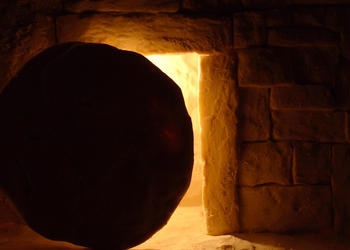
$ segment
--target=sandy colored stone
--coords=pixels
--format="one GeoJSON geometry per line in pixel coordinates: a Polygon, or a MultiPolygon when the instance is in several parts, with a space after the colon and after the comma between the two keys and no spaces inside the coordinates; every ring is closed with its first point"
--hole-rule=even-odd
{"type": "MultiPolygon", "coordinates": [[[[197,216],[197,207],[182,207],[173,214],[174,221],[167,224],[165,228],[158,232],[157,236],[142,244],[132,248],[129,250],[143,250],[147,249],[168,250],[265,250],[328,250],[332,249],[341,250],[348,250],[350,246],[349,240],[342,240],[338,238],[330,233],[303,233],[289,234],[267,233],[240,233],[232,235],[211,236],[206,234],[202,231],[198,231],[196,223],[189,223],[189,220],[194,221],[197,216]]],[[[2,250],[67,250],[91,250],[84,247],[75,246],[64,242],[50,241],[32,231],[27,227],[21,225],[17,227],[10,227],[0,228],[0,239],[7,239],[1,245],[2,250]]]]}
{"type": "Polygon", "coordinates": [[[238,50],[238,78],[240,86],[257,86],[264,87],[297,83],[302,84],[321,84],[330,86],[333,81],[336,74],[336,68],[339,58],[339,50],[335,47],[324,47],[320,48],[314,47],[301,47],[299,48],[282,48],[246,49],[238,50]]]}
{"type": "Polygon", "coordinates": [[[344,28],[344,32],[349,33],[350,33],[350,7],[348,6],[345,7],[343,6],[340,7],[344,10],[344,21],[343,23],[345,27],[344,28]]]}
{"type": "Polygon", "coordinates": [[[282,87],[275,87],[271,89],[271,109],[289,109],[312,110],[333,109],[335,106],[335,101],[334,96],[330,89],[324,86],[320,85],[294,85],[296,86],[282,87]]]}
{"type": "Polygon", "coordinates": [[[308,140],[322,142],[345,142],[345,113],[336,111],[290,111],[272,111],[273,131],[274,138],[278,140],[308,140]]]}
{"type": "Polygon", "coordinates": [[[291,50],[291,55],[293,62],[294,74],[296,82],[302,84],[323,84],[328,86],[332,86],[333,81],[336,74],[336,68],[339,62],[339,50],[335,47],[325,47],[321,48],[311,47],[303,48],[296,48],[291,50]]]}
{"type": "MultiPolygon", "coordinates": [[[[23,220],[9,197],[0,186],[0,228],[7,227],[5,226],[12,225],[16,225],[25,224],[23,220]]],[[[1,240],[1,235],[0,234],[0,238],[1,240]]],[[[1,241],[0,242],[0,247],[1,245],[1,241]]]]}
{"type": "Polygon", "coordinates": [[[0,61],[0,91],[15,74],[25,62],[46,48],[54,44],[54,21],[52,17],[36,16],[32,19],[28,20],[28,22],[21,26],[14,22],[12,28],[5,28],[0,30],[4,36],[0,37],[0,52],[1,56],[0,61]]]}
{"type": "Polygon", "coordinates": [[[240,208],[241,230],[245,232],[286,232],[303,230],[304,231],[315,231],[327,229],[331,229],[332,225],[332,205],[331,190],[330,186],[292,186],[286,187],[274,185],[272,186],[265,186],[253,188],[240,188],[240,208]]]}
{"type": "Polygon", "coordinates": [[[200,100],[200,109],[202,132],[202,156],[205,163],[204,168],[204,189],[203,198],[205,213],[207,220],[207,230],[210,235],[217,235],[230,233],[239,231],[238,221],[237,198],[235,184],[236,184],[237,162],[237,150],[236,146],[237,122],[236,112],[237,106],[237,92],[233,73],[234,63],[232,55],[221,55],[203,57],[201,61],[200,100]]]}
{"type": "Polygon", "coordinates": [[[345,126],[346,126],[346,141],[349,142],[350,142],[350,112],[346,112],[346,120],[347,122],[345,126]]]}
{"type": "Polygon", "coordinates": [[[268,89],[258,88],[239,88],[239,98],[240,102],[239,117],[239,131],[238,131],[240,140],[245,141],[252,141],[265,140],[269,139],[270,135],[269,102],[269,96],[268,89]]]}
{"type": "Polygon", "coordinates": [[[331,149],[329,144],[309,143],[294,143],[294,156],[293,177],[295,184],[330,184],[331,167],[332,169],[331,160],[331,149]]]}
{"type": "Polygon", "coordinates": [[[333,166],[334,166],[332,178],[332,185],[334,201],[335,217],[334,219],[337,232],[342,235],[350,235],[350,202],[349,198],[350,188],[350,144],[339,144],[333,146],[333,166]]]}
{"type": "Polygon", "coordinates": [[[309,5],[312,4],[318,5],[327,4],[331,5],[338,4],[348,4],[349,2],[349,0],[290,0],[290,3],[293,4],[309,5]]]}
{"type": "Polygon", "coordinates": [[[4,0],[6,1],[1,1],[0,6],[0,11],[3,11],[0,20],[7,20],[7,23],[2,21],[0,22],[0,26],[13,24],[15,22],[29,20],[35,15],[40,13],[41,14],[50,14],[57,13],[62,11],[62,0],[16,0],[10,1],[4,0]]]}
{"type": "Polygon", "coordinates": [[[309,27],[284,27],[278,28],[270,29],[268,33],[268,44],[272,46],[290,47],[303,46],[320,46],[318,47],[327,46],[337,46],[340,39],[339,34],[329,30],[321,28],[309,27]]]}
{"type": "Polygon", "coordinates": [[[153,1],[143,0],[134,1],[126,0],[117,0],[119,1],[111,0],[94,1],[88,0],[77,0],[73,1],[69,0],[63,0],[64,6],[66,11],[78,13],[89,11],[106,12],[174,12],[178,11],[180,2],[177,0],[151,0],[153,1]]]}
{"type": "MultiPolygon", "coordinates": [[[[27,29],[32,24],[38,21],[39,16],[50,16],[59,12],[63,10],[62,9],[61,0],[17,0],[9,1],[5,0],[0,2],[0,26],[1,34],[0,39],[2,46],[4,42],[15,37],[18,30],[27,29]]],[[[10,44],[13,46],[16,44],[10,44]]]]}
{"type": "Polygon", "coordinates": [[[95,14],[82,17],[77,15],[69,15],[58,17],[57,22],[58,38],[59,42],[75,41],[94,42],[105,43],[123,49],[134,51],[145,54],[184,52],[201,52],[206,53],[223,50],[232,43],[231,32],[231,26],[228,18],[193,18],[177,14],[160,14],[156,15],[150,14],[120,15],[108,14],[95,14]]]}
{"type": "Polygon", "coordinates": [[[272,27],[291,26],[293,23],[293,12],[286,9],[266,9],[268,10],[264,10],[265,16],[265,20],[266,26],[271,28],[272,27]]]}
{"type": "Polygon", "coordinates": [[[350,33],[343,33],[342,36],[341,44],[342,54],[346,59],[350,60],[350,33]]]}
{"type": "Polygon", "coordinates": [[[239,0],[182,0],[182,8],[186,10],[189,10],[198,12],[202,11],[207,12],[224,12],[237,10],[241,5],[241,1],[239,0]]]}
{"type": "Polygon", "coordinates": [[[238,13],[234,15],[233,26],[234,30],[233,35],[234,33],[233,42],[235,48],[244,48],[254,46],[261,46],[265,44],[266,40],[266,35],[267,31],[265,25],[265,21],[262,13],[256,12],[241,12],[243,13],[238,13]]]}
{"type": "Polygon", "coordinates": [[[344,59],[343,59],[340,64],[337,71],[334,89],[337,105],[346,109],[350,107],[350,84],[349,86],[350,78],[350,60],[344,59]]]}
{"type": "Polygon", "coordinates": [[[321,27],[329,29],[335,31],[339,32],[343,31],[346,25],[346,21],[345,19],[347,15],[345,10],[350,8],[348,7],[333,5],[316,5],[311,8],[298,8],[292,12],[291,12],[293,16],[294,24],[298,26],[306,26],[321,27]]]}
{"type": "Polygon", "coordinates": [[[270,0],[272,1],[264,0],[242,0],[242,2],[243,6],[251,8],[256,7],[265,7],[278,6],[282,6],[287,4],[277,0],[270,0]]]}
{"type": "Polygon", "coordinates": [[[240,185],[249,186],[254,186],[268,183],[272,183],[284,185],[288,185],[291,184],[292,154],[292,149],[290,143],[276,142],[263,142],[259,143],[248,143],[241,145],[240,150],[239,173],[239,181],[240,185]]]}
{"type": "Polygon", "coordinates": [[[272,86],[280,84],[289,84],[294,82],[294,77],[292,65],[290,52],[288,49],[278,48],[266,48],[260,49],[248,49],[238,50],[238,80],[240,86],[254,86],[265,87],[272,86]]]}
{"type": "Polygon", "coordinates": [[[291,0],[287,1],[273,0],[242,0],[243,5],[247,7],[280,7],[292,5],[305,5],[314,4],[318,5],[325,4],[332,4],[330,5],[337,4],[346,4],[350,2],[347,0],[291,0]]]}

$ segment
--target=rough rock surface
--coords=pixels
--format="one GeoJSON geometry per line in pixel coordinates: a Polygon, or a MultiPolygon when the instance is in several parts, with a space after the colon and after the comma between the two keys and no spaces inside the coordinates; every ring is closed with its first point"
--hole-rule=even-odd
{"type": "Polygon", "coordinates": [[[218,54],[216,55],[208,56],[201,59],[201,67],[200,94],[199,100],[200,104],[201,126],[202,140],[202,155],[204,162],[203,173],[204,177],[203,194],[203,202],[205,210],[207,232],[212,235],[218,235],[227,234],[236,231],[239,225],[238,206],[231,206],[238,201],[237,193],[235,185],[236,181],[237,163],[237,149],[235,146],[236,131],[234,125],[237,124],[237,117],[235,111],[238,104],[237,93],[235,85],[235,76],[231,70],[235,63],[231,56],[218,54]]]}
{"type": "Polygon", "coordinates": [[[134,51],[143,54],[183,53],[187,52],[208,53],[219,52],[232,44],[230,19],[222,17],[218,18],[194,18],[180,14],[162,14],[115,15],[104,13],[100,14],[84,15],[73,14],[63,15],[57,18],[57,37],[59,42],[83,41],[84,42],[101,42],[112,45],[119,48],[134,51]]]}
{"type": "Polygon", "coordinates": [[[46,237],[56,240],[62,240],[98,249],[124,249],[138,244],[149,237],[165,224],[182,197],[190,182],[193,159],[193,139],[191,121],[187,113],[180,90],[175,83],[142,56],[132,52],[119,50],[107,45],[99,44],[68,43],[51,47],[27,63],[5,89],[0,100],[0,113],[1,117],[0,134],[1,139],[0,148],[1,170],[0,183],[9,195],[29,226],[46,237]]]}

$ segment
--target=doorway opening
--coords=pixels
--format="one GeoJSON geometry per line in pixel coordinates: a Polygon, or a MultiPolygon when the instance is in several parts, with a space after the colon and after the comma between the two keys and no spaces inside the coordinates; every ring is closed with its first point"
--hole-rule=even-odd
{"type": "Polygon", "coordinates": [[[198,206],[202,204],[203,161],[201,155],[201,130],[199,112],[199,85],[200,69],[199,71],[200,56],[195,53],[185,53],[187,54],[152,55],[146,56],[148,59],[165,73],[181,88],[187,110],[191,118],[194,136],[194,161],[191,184],[186,194],[182,200],[179,206],[198,206]]]}
{"type": "Polygon", "coordinates": [[[205,234],[205,219],[203,213],[202,195],[203,175],[203,167],[204,163],[201,152],[201,130],[199,108],[199,90],[200,68],[200,55],[196,53],[185,53],[181,54],[168,54],[146,55],[147,59],[149,60],[166,74],[181,88],[187,110],[191,118],[194,137],[194,162],[191,183],[185,195],[165,227],[164,227],[148,240],[134,249],[161,247],[159,249],[169,249],[174,246],[175,241],[184,240],[184,236],[189,237],[194,234],[205,234]]]}

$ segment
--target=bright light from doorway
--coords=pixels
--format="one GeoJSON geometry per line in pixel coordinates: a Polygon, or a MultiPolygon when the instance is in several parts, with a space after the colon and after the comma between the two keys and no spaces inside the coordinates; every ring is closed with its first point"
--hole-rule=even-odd
{"type": "Polygon", "coordinates": [[[188,53],[184,54],[176,54],[154,55],[146,56],[149,60],[176,82],[181,89],[189,115],[191,116],[194,136],[194,163],[190,187],[179,205],[165,227],[164,227],[151,238],[134,249],[179,249],[179,245],[185,245],[193,239],[205,234],[205,220],[203,215],[202,206],[203,162],[201,155],[201,130],[199,114],[199,98],[200,56],[195,53],[188,53]]]}
{"type": "Polygon", "coordinates": [[[202,177],[203,169],[203,163],[201,155],[201,129],[199,117],[199,75],[200,77],[199,64],[200,56],[195,53],[185,53],[187,54],[154,55],[146,56],[149,60],[176,82],[182,91],[188,112],[191,117],[194,135],[194,165],[191,184],[187,192],[180,205],[181,206],[200,206],[202,203],[202,187],[203,175],[202,177]]]}

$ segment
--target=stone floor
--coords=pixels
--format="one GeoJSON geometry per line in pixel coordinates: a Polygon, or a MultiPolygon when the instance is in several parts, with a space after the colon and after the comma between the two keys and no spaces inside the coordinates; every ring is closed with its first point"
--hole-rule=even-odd
{"type": "MultiPolygon", "coordinates": [[[[203,216],[200,207],[180,207],[176,211],[171,219],[166,226],[146,242],[131,249],[134,250],[350,250],[350,242],[340,241],[330,235],[318,235],[314,234],[292,235],[260,234],[241,234],[237,235],[209,236],[204,234],[203,216]]],[[[13,223],[0,224],[0,250],[89,250],[86,248],[63,242],[52,241],[48,240],[37,234],[24,225],[20,225],[13,223]]]]}

